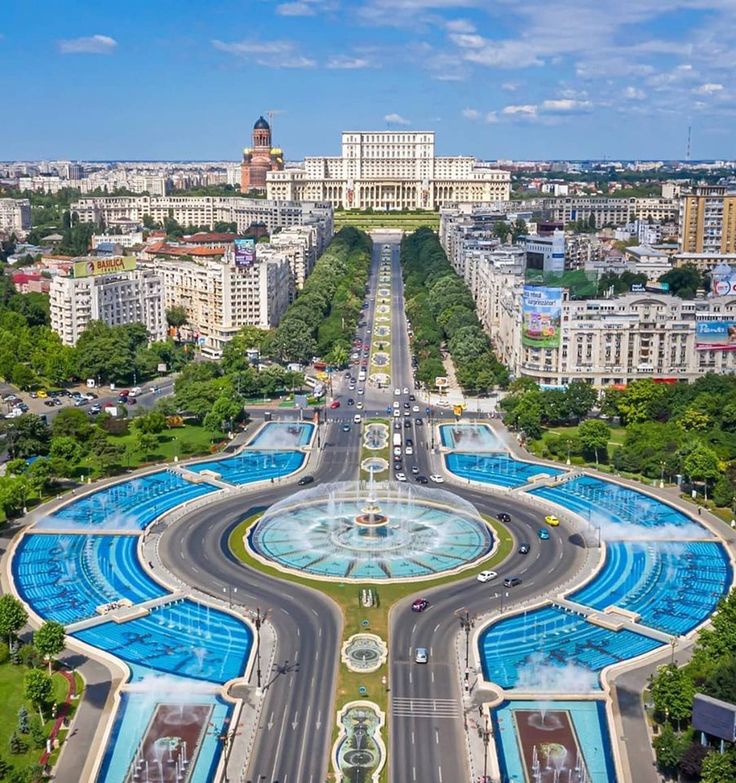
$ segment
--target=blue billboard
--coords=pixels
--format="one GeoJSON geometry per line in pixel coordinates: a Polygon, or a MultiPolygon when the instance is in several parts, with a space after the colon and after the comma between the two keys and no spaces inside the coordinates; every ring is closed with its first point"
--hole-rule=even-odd
{"type": "Polygon", "coordinates": [[[720,321],[697,321],[696,328],[695,346],[696,350],[724,350],[731,351],[736,350],[736,321],[718,320],[720,321]]]}
{"type": "Polygon", "coordinates": [[[255,247],[256,243],[254,237],[248,237],[234,240],[235,261],[235,265],[240,268],[246,268],[254,265],[256,252],[255,247]]]}

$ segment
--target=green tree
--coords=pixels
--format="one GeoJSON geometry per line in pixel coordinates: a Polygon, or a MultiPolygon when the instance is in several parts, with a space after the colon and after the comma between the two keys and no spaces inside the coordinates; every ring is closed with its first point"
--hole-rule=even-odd
{"type": "Polygon", "coordinates": [[[511,233],[513,242],[516,243],[521,236],[526,236],[528,233],[528,228],[525,220],[521,218],[517,218],[511,228],[511,233]]]}
{"type": "Polygon", "coordinates": [[[7,593],[0,596],[0,635],[8,639],[8,645],[11,645],[16,635],[27,622],[28,616],[21,602],[13,596],[7,593]]]}
{"type": "Polygon", "coordinates": [[[29,413],[21,416],[10,423],[7,429],[7,439],[9,451],[13,457],[26,457],[47,454],[49,445],[50,431],[45,421],[39,416],[29,413]]]}
{"type": "Polygon", "coordinates": [[[22,734],[26,734],[30,732],[29,717],[28,711],[25,706],[26,705],[21,705],[18,711],[17,716],[17,731],[22,734]]]}
{"type": "Polygon", "coordinates": [[[106,470],[118,463],[124,452],[124,447],[120,444],[112,442],[103,431],[96,429],[91,436],[89,443],[90,452],[95,458],[103,469],[106,470]]]}
{"type": "Polygon", "coordinates": [[[280,326],[271,343],[270,349],[274,356],[282,361],[299,362],[304,364],[308,363],[317,351],[316,342],[312,335],[312,329],[304,321],[297,318],[292,318],[280,326]]]}
{"type": "Polygon", "coordinates": [[[46,748],[46,735],[44,731],[43,725],[40,720],[39,717],[34,715],[30,725],[30,732],[34,747],[39,750],[46,748]]]}
{"type": "Polygon", "coordinates": [[[594,386],[583,381],[575,380],[570,383],[564,393],[566,407],[569,415],[581,418],[589,414],[595,405],[598,399],[598,393],[594,386]]]}
{"type": "Polygon", "coordinates": [[[577,434],[584,451],[588,453],[594,453],[596,464],[599,462],[599,453],[602,452],[607,456],[607,449],[611,434],[610,428],[602,421],[595,419],[589,419],[584,421],[579,425],[577,434]]]}
{"type": "Polygon", "coordinates": [[[657,760],[657,764],[660,770],[669,777],[675,777],[678,764],[684,749],[682,740],[674,731],[670,724],[666,723],[663,727],[659,735],[654,739],[653,744],[655,751],[657,760]]]}
{"type": "Polygon", "coordinates": [[[52,469],[57,476],[69,477],[73,476],[83,456],[81,446],[73,437],[61,436],[52,440],[51,447],[49,455],[51,462],[52,469]]]}
{"type": "Polygon", "coordinates": [[[53,659],[57,657],[63,650],[65,646],[65,631],[63,625],[55,621],[47,621],[34,633],[33,643],[40,654],[48,660],[49,674],[51,674],[51,667],[53,659]]]}
{"type": "Polygon", "coordinates": [[[506,243],[509,236],[511,232],[511,228],[507,222],[503,220],[499,220],[493,224],[493,232],[494,236],[498,238],[504,244],[506,243]]]}
{"type": "Polygon", "coordinates": [[[178,328],[187,323],[188,318],[185,306],[175,305],[166,311],[166,317],[168,325],[172,327],[178,328]]]}
{"type": "Polygon", "coordinates": [[[711,448],[705,445],[701,444],[693,449],[685,458],[683,462],[683,466],[686,473],[692,480],[704,482],[705,496],[707,500],[708,482],[715,479],[720,475],[720,462],[717,453],[711,448]]]}
{"type": "Polygon", "coordinates": [[[158,438],[154,435],[141,430],[139,430],[136,435],[136,448],[142,453],[146,459],[150,459],[158,447],[158,438]]]}
{"type": "Polygon", "coordinates": [[[678,668],[674,663],[660,667],[653,681],[651,690],[656,712],[664,716],[667,720],[676,722],[679,726],[681,721],[689,717],[691,713],[694,694],[694,686],[684,669],[678,668]]]}
{"type": "Polygon", "coordinates": [[[211,410],[204,418],[203,423],[206,428],[213,431],[223,431],[230,428],[230,422],[239,422],[243,415],[243,403],[241,399],[228,396],[221,396],[214,403],[211,410]]]}
{"type": "Polygon", "coordinates": [[[53,686],[51,677],[44,672],[38,669],[33,669],[26,673],[24,678],[25,698],[27,699],[37,707],[42,721],[44,720],[44,714],[43,709],[50,699],[53,692],[53,686]]]}
{"type": "Polygon", "coordinates": [[[51,435],[53,439],[64,437],[72,438],[79,443],[85,443],[90,436],[92,429],[92,425],[89,420],[88,414],[80,408],[74,407],[62,408],[57,414],[52,423],[51,428],[51,435]]]}
{"type": "Polygon", "coordinates": [[[11,754],[18,755],[27,751],[27,745],[14,731],[10,738],[9,743],[9,749],[11,754]]]}
{"type": "Polygon", "coordinates": [[[167,427],[167,422],[166,417],[160,410],[152,410],[133,419],[132,424],[133,428],[142,432],[155,435],[164,431],[167,427]]]}
{"type": "Polygon", "coordinates": [[[701,783],[732,783],[736,778],[736,754],[732,748],[728,752],[721,754],[716,751],[712,752],[703,759],[701,783]]]}
{"type": "Polygon", "coordinates": [[[659,278],[659,282],[668,284],[670,293],[685,299],[693,299],[698,289],[704,287],[704,280],[702,275],[698,269],[692,264],[686,264],[686,265],[672,269],[659,278]]]}

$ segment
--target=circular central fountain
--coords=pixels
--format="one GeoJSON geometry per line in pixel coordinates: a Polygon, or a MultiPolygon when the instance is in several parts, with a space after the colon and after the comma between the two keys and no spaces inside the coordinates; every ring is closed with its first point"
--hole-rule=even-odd
{"type": "Polygon", "coordinates": [[[426,579],[468,568],[489,555],[495,546],[492,531],[472,505],[458,496],[445,490],[390,482],[376,483],[371,472],[369,482],[344,482],[321,485],[295,494],[270,507],[246,537],[246,545],[258,559],[281,569],[313,577],[338,581],[378,582],[426,579]]]}

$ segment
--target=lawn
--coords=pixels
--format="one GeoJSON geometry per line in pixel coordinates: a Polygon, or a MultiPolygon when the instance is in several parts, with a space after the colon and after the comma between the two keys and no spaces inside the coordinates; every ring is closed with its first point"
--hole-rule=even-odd
{"type": "Polygon", "coordinates": [[[414,213],[384,212],[369,213],[357,211],[337,211],[334,215],[335,230],[337,231],[341,228],[348,225],[367,231],[376,228],[398,228],[408,231],[412,231],[423,226],[427,226],[433,229],[438,229],[440,216],[438,212],[428,211],[414,213]]]}
{"type": "MultiPolygon", "coordinates": [[[[251,556],[244,546],[244,537],[251,526],[256,523],[260,515],[255,515],[238,524],[230,535],[229,546],[234,555],[243,562],[257,570],[278,578],[310,587],[319,591],[331,598],[340,608],[344,620],[343,641],[352,635],[361,631],[368,631],[379,635],[384,641],[388,640],[389,609],[398,601],[409,596],[415,596],[433,588],[467,578],[471,571],[450,575],[427,581],[380,585],[365,585],[321,581],[284,573],[274,568],[266,566],[251,556]],[[370,609],[363,608],[359,600],[360,592],[365,587],[373,588],[378,597],[377,605],[370,609]]],[[[338,670],[336,708],[350,701],[363,698],[373,700],[385,714],[388,723],[388,692],[382,681],[382,677],[389,675],[385,666],[372,674],[352,673],[341,663],[338,670]],[[368,691],[364,697],[358,692],[361,685],[368,691]]],[[[513,548],[513,539],[508,530],[495,519],[484,516],[486,523],[492,527],[499,544],[494,555],[482,564],[483,568],[494,568],[509,556],[513,548]]],[[[388,768],[386,764],[380,778],[383,783],[387,780],[388,768]]],[[[384,741],[388,747],[388,725],[382,731],[384,741]]],[[[333,744],[338,738],[338,729],[336,725],[333,729],[333,744]]]]}
{"type": "MultiPolygon", "coordinates": [[[[562,427],[548,427],[544,432],[541,439],[530,442],[530,451],[536,455],[565,462],[565,458],[561,458],[553,456],[546,450],[546,442],[550,436],[566,436],[573,437],[577,435],[578,426],[562,427]]],[[[611,435],[608,445],[608,462],[612,460],[614,451],[623,444],[626,432],[624,427],[620,427],[610,426],[611,435]]],[[[595,464],[595,462],[586,462],[580,455],[571,455],[571,462],[576,465],[595,464]]]]}
{"type": "MultiPolygon", "coordinates": [[[[24,699],[24,675],[30,670],[25,666],[5,663],[0,666],[0,702],[4,706],[0,712],[0,757],[7,761],[14,769],[25,769],[38,763],[42,750],[34,748],[30,734],[19,736],[29,746],[25,753],[14,755],[9,752],[9,741],[17,726],[18,709],[24,704],[31,718],[38,713],[32,705],[24,699]]],[[[53,673],[54,692],[52,700],[63,704],[67,694],[67,681],[60,673],[53,673]]],[[[46,723],[44,727],[47,735],[55,722],[50,719],[49,708],[45,710],[46,723]]],[[[77,689],[81,693],[82,680],[77,677],[77,689]]],[[[76,706],[78,700],[72,703],[72,711],[76,706]]]]}

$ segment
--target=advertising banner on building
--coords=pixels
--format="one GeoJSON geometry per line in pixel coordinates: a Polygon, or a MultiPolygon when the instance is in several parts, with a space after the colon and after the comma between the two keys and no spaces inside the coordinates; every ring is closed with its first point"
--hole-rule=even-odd
{"type": "Polygon", "coordinates": [[[92,258],[74,262],[73,273],[75,278],[105,275],[128,271],[132,271],[136,269],[136,259],[133,257],[119,257],[97,258],[92,258]]]}
{"type": "Polygon", "coordinates": [[[523,291],[522,314],[523,319],[522,330],[522,344],[529,347],[548,348],[557,348],[560,344],[560,332],[563,289],[540,286],[533,286],[525,285],[523,291]]]}
{"type": "Polygon", "coordinates": [[[695,346],[696,350],[723,350],[732,351],[736,350],[736,321],[697,321],[696,328],[695,346]]]}
{"type": "Polygon", "coordinates": [[[254,237],[246,237],[246,238],[234,240],[235,252],[235,263],[237,267],[244,268],[252,266],[255,262],[256,248],[255,250],[256,242],[254,237]]]}
{"type": "Polygon", "coordinates": [[[721,264],[714,269],[711,274],[711,292],[713,296],[731,296],[736,295],[736,269],[725,264],[721,264]]]}

